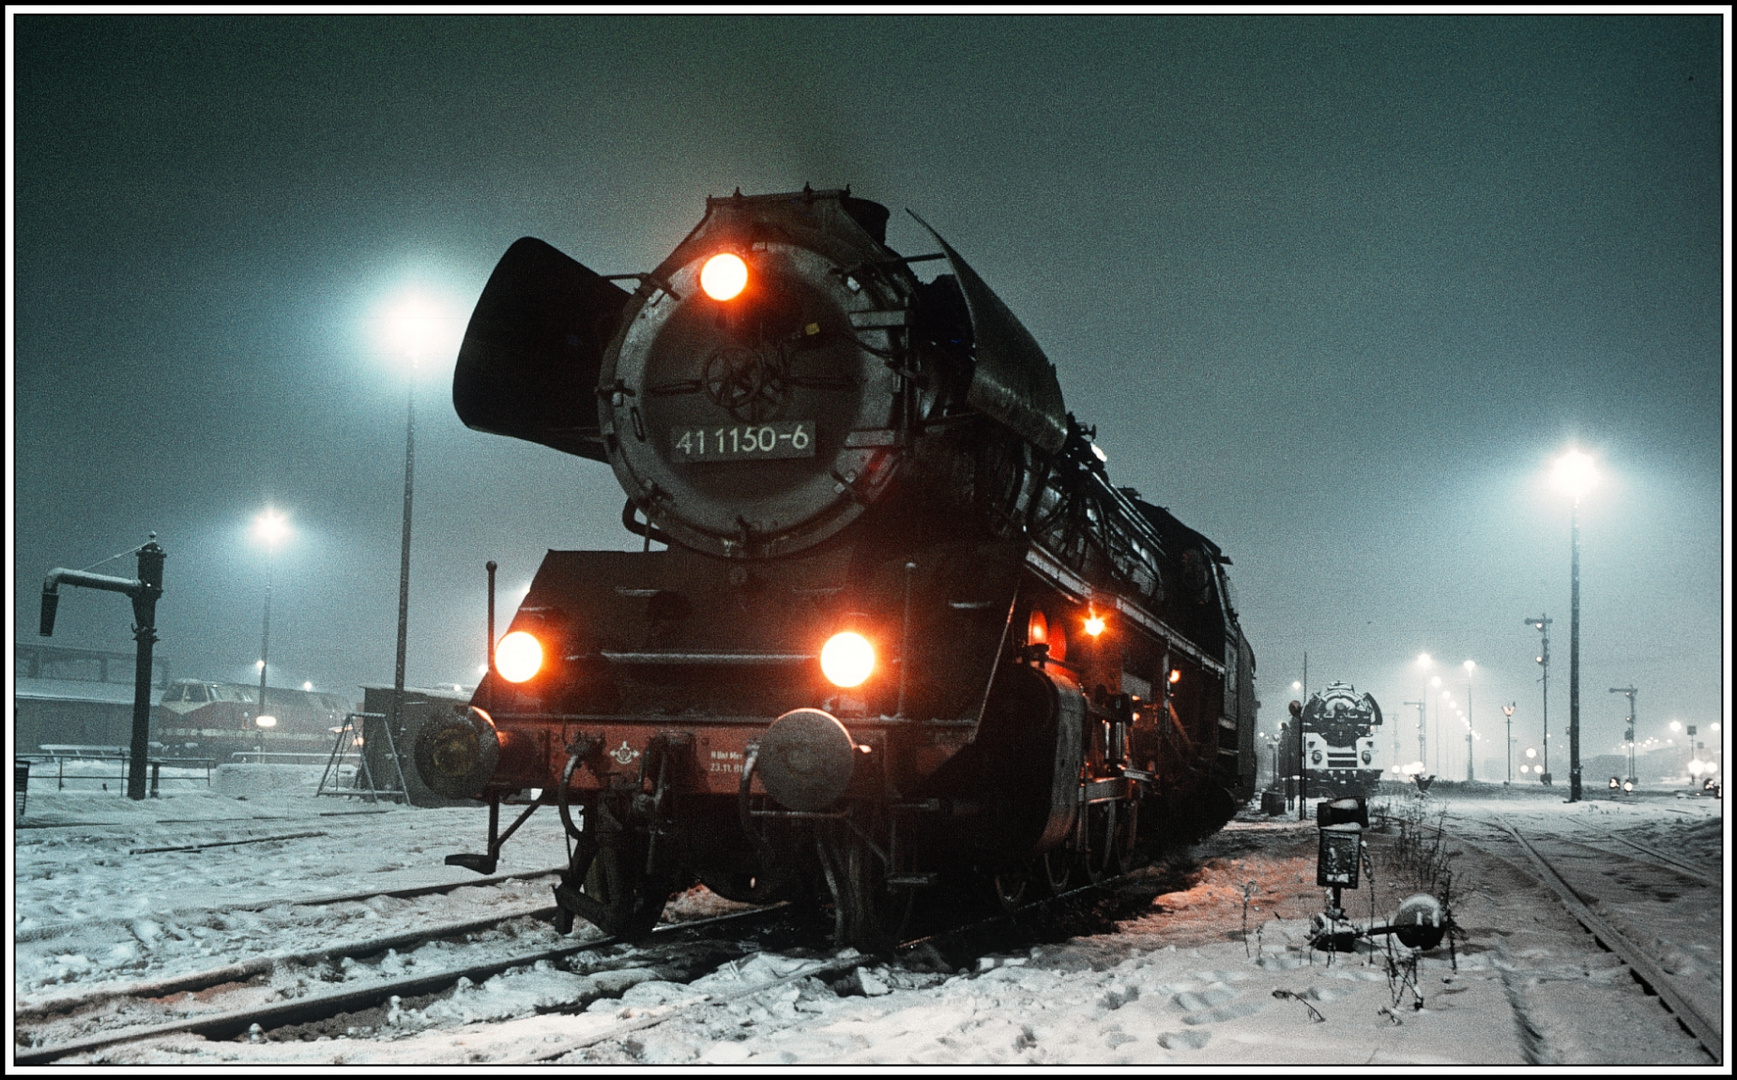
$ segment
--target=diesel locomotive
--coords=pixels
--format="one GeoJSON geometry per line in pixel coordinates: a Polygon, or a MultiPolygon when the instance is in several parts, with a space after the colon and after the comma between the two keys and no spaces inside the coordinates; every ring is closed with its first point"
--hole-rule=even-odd
{"type": "Polygon", "coordinates": [[[414,760],[430,788],[489,804],[487,850],[447,859],[489,873],[516,823],[501,829],[501,805],[554,806],[566,826],[568,867],[555,891],[564,929],[577,917],[624,936],[648,932],[671,894],[697,880],[725,897],[755,903],[788,897],[832,912],[839,944],[884,949],[925,890],[974,880],[1013,906],[1030,894],[1116,873],[1140,852],[1218,829],[1254,791],[1255,659],[1237,621],[1220,547],[1108,475],[1094,432],[1067,412],[1054,368],[1030,333],[957,251],[920,219],[936,250],[904,257],[886,245],[887,208],[839,189],[802,192],[708,198],[701,223],[652,272],[603,277],[533,237],[510,246],[477,301],[454,369],[453,404],[465,425],[610,465],[626,495],[621,517],[642,551],[549,551],[469,704],[421,730],[414,760]]]}

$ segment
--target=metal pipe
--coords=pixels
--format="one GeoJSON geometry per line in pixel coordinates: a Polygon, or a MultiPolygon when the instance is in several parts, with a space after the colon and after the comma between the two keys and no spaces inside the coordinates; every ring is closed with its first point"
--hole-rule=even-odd
{"type": "Polygon", "coordinates": [[[52,637],[58,604],[58,587],[65,584],[123,593],[132,600],[136,649],[134,700],[128,778],[128,798],[142,801],[147,795],[147,759],[149,742],[152,648],[157,639],[154,623],[155,603],[162,593],[163,568],[166,554],[156,542],[154,531],[138,550],[138,578],[125,579],[62,568],[53,569],[44,580],[39,634],[52,637]]]}

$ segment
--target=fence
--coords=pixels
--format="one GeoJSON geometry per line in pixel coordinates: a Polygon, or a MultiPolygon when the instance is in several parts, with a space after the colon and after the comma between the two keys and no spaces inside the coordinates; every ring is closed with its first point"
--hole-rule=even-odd
{"type": "MultiPolygon", "coordinates": [[[[23,787],[29,771],[35,771],[39,781],[45,781],[48,774],[47,766],[52,766],[58,791],[65,790],[68,784],[86,782],[105,785],[114,782],[118,791],[125,788],[130,756],[119,748],[61,745],[44,745],[39,753],[22,756],[15,765],[20,794],[15,801],[18,814],[23,812],[23,787]],[[74,767],[71,773],[66,770],[69,763],[74,767]]],[[[153,757],[146,760],[150,771],[150,794],[156,797],[163,782],[203,783],[209,788],[216,763],[214,759],[153,757]],[[161,775],[164,766],[201,775],[161,775]]]]}

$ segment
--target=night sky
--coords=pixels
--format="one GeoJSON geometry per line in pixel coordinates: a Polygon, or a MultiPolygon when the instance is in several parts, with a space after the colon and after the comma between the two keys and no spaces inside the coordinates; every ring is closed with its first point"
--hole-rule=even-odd
{"type": "MultiPolygon", "coordinates": [[[[1570,503],[1547,483],[1550,462],[1573,444],[1596,456],[1604,480],[1580,506],[1584,754],[1612,752],[1626,707],[1607,687],[1638,685],[1642,737],[1721,718],[1730,562],[1721,531],[1729,433],[1723,344],[1725,23],[1718,15],[1494,17],[9,16],[14,52],[12,515],[15,635],[35,641],[40,581],[54,567],[85,568],[156,533],[168,556],[158,649],[179,676],[255,680],[268,556],[247,529],[268,503],[294,528],[272,566],[271,683],[358,693],[393,679],[407,394],[415,384],[417,446],[408,682],[474,683],[484,654],[485,560],[496,559],[508,612],[547,548],[635,548],[609,467],[462,427],[450,407],[450,365],[471,306],[499,256],[520,235],[540,237],[602,274],[649,270],[699,221],[706,195],[845,186],[894,210],[889,242],[907,255],[933,250],[905,207],[924,215],[1001,295],[1055,361],[1070,411],[1098,429],[1112,475],[1214,539],[1228,555],[1270,730],[1303,673],[1373,691],[1414,752],[1422,651],[1463,705],[1468,657],[1482,777],[1502,775],[1497,705],[1514,700],[1521,748],[1540,730],[1537,637],[1523,616],[1552,616],[1550,720],[1560,739],[1568,706],[1570,503]],[[411,288],[451,311],[449,346],[413,371],[379,334],[384,309],[411,288]]],[[[54,644],[132,651],[129,607],[115,594],[65,589],[54,644]]],[[[93,568],[130,578],[132,557],[93,568]]],[[[1463,776],[1463,748],[1442,769],[1463,776]]]]}

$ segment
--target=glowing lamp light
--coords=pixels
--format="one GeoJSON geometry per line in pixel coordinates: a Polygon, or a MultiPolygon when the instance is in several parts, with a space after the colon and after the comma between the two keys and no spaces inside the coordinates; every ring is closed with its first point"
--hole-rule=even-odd
{"type": "Polygon", "coordinates": [[[313,689],[313,684],[309,681],[304,681],[303,688],[304,692],[311,692],[313,689]]]}
{"type": "Polygon", "coordinates": [[[278,724],[278,719],[274,716],[267,714],[258,716],[255,720],[255,725],[262,729],[268,729],[273,728],[278,724]]]}
{"type": "Polygon", "coordinates": [[[513,683],[522,683],[533,677],[541,669],[543,661],[542,646],[535,637],[524,631],[513,631],[504,636],[497,645],[495,657],[496,671],[506,680],[513,683]]]}
{"type": "Polygon", "coordinates": [[[1596,485],[1598,477],[1592,458],[1579,450],[1571,450],[1556,461],[1552,471],[1552,481],[1557,488],[1577,500],[1596,485]]]}
{"type": "Polygon", "coordinates": [[[1536,748],[1528,747],[1525,752],[1525,756],[1529,759],[1533,759],[1537,757],[1537,752],[1536,748]]]}
{"type": "Polygon", "coordinates": [[[1182,676],[1182,671],[1178,668],[1173,668],[1169,673],[1168,680],[1171,684],[1175,684],[1179,682],[1182,676]]]}
{"type": "Polygon", "coordinates": [[[841,688],[853,688],[867,680],[875,668],[875,655],[873,647],[867,639],[854,631],[844,631],[831,636],[821,651],[821,665],[823,673],[830,682],[841,688]]]}
{"type": "Polygon", "coordinates": [[[743,291],[747,283],[748,271],[746,264],[740,257],[732,253],[725,252],[713,256],[706,261],[700,273],[701,287],[708,296],[717,301],[727,301],[735,298],[743,291]]]}
{"type": "Polygon", "coordinates": [[[1102,634],[1105,628],[1105,620],[1094,612],[1085,620],[1084,627],[1087,634],[1095,638],[1102,634]]]}
{"type": "Polygon", "coordinates": [[[254,519],[253,530],[255,537],[264,542],[269,549],[275,549],[276,545],[288,535],[289,528],[286,516],[269,507],[254,519]]]}

